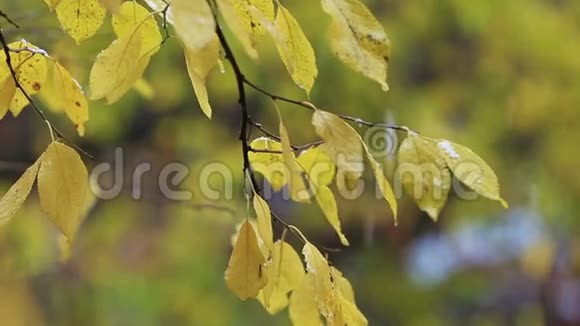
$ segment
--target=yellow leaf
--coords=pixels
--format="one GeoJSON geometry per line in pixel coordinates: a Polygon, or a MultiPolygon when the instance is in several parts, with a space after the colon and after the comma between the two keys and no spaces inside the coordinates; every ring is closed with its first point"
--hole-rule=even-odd
{"type": "MultiPolygon", "coordinates": [[[[44,87],[47,76],[47,69],[46,52],[30,43],[24,40],[11,43],[7,46],[11,49],[19,51],[10,53],[11,64],[15,72],[18,81],[28,95],[31,96],[39,92],[44,87]]],[[[19,115],[22,110],[29,102],[20,90],[16,89],[15,93],[12,98],[9,107],[10,110],[15,117],[19,115]]],[[[3,51],[0,54],[0,80],[7,77],[12,78],[10,71],[6,63],[6,57],[3,51]]],[[[10,83],[15,87],[13,80],[4,87],[8,87],[7,93],[11,93],[11,88],[10,83]]]]}
{"type": "Polygon", "coordinates": [[[93,36],[103,23],[106,14],[106,10],[98,0],[61,0],[56,9],[57,17],[63,29],[78,43],[93,36]]]}
{"type": "Polygon", "coordinates": [[[215,23],[212,11],[206,0],[172,0],[170,3],[170,10],[172,15],[173,23],[177,36],[186,47],[194,50],[198,50],[203,48],[213,39],[215,31],[215,23]]]}
{"type": "Polygon", "coordinates": [[[143,78],[139,78],[133,85],[132,88],[138,93],[145,99],[150,100],[152,100],[155,95],[155,91],[151,85],[147,80],[143,78]]]}
{"type": "Polygon", "coordinates": [[[91,92],[90,98],[94,100],[107,97],[107,103],[112,103],[122,96],[141,76],[149,61],[149,56],[141,56],[141,43],[140,30],[136,29],[134,34],[127,35],[116,40],[106,49],[97,56],[90,73],[89,83],[91,92]]]}
{"type": "Polygon", "coordinates": [[[200,49],[193,49],[183,45],[188,73],[192,83],[198,102],[203,113],[210,119],[212,115],[212,109],[210,105],[207,90],[205,85],[207,76],[216,65],[219,57],[219,42],[215,34],[214,37],[207,45],[200,49]]]}
{"type": "Polygon", "coordinates": [[[383,28],[365,5],[358,0],[322,0],[323,10],[330,15],[332,19],[331,36],[331,42],[334,50],[339,59],[356,71],[360,72],[365,76],[379,83],[385,92],[389,88],[386,82],[387,74],[387,66],[390,54],[390,43],[383,28]]]}
{"type": "Polygon", "coordinates": [[[304,181],[303,175],[303,171],[299,164],[297,163],[295,155],[291,147],[291,144],[287,130],[285,126],[279,109],[276,107],[279,119],[279,130],[281,142],[282,155],[285,164],[289,171],[290,176],[288,180],[292,200],[300,202],[310,202],[308,189],[304,181]]]}
{"type": "MultiPolygon", "coordinates": [[[[281,154],[275,153],[270,153],[250,152],[248,154],[252,169],[261,174],[265,177],[271,185],[274,191],[280,191],[287,182],[289,173],[281,154]]],[[[250,147],[257,150],[282,151],[282,147],[280,143],[267,137],[261,137],[251,141],[250,147]]]]}
{"type": "Polygon", "coordinates": [[[334,295],[334,287],[332,283],[331,276],[330,267],[327,261],[318,250],[315,246],[310,243],[306,243],[304,246],[302,251],[305,258],[307,273],[313,276],[314,297],[318,307],[319,312],[327,319],[331,319],[334,311],[335,298],[334,295]]]}
{"type": "Polygon", "coordinates": [[[310,181],[318,186],[328,186],[332,181],[335,174],[336,168],[329,156],[322,150],[320,146],[312,147],[300,153],[300,155],[296,158],[298,163],[307,174],[310,181]]]}
{"type": "Polygon", "coordinates": [[[112,18],[112,26],[118,38],[129,36],[135,33],[136,29],[140,31],[139,35],[141,38],[141,56],[153,56],[159,49],[162,39],[159,27],[152,14],[142,6],[133,1],[127,1],[120,6],[119,11],[114,14],[112,18]]]}
{"type": "Polygon", "coordinates": [[[305,272],[300,257],[292,247],[287,243],[279,240],[273,245],[271,262],[267,270],[268,282],[261,291],[258,297],[260,301],[270,314],[275,314],[288,305],[288,293],[299,287],[303,280],[305,272]]]}
{"type": "Polygon", "coordinates": [[[54,60],[49,60],[48,77],[45,84],[40,93],[40,95],[50,109],[56,112],[65,111],[68,117],[75,126],[80,136],[84,135],[84,124],[89,118],[89,113],[88,102],[79,84],[64,67],[54,60]]]}
{"type": "Polygon", "coordinates": [[[289,309],[289,314],[293,325],[298,326],[306,325],[313,326],[322,326],[323,324],[318,311],[318,306],[315,297],[316,296],[315,289],[315,280],[313,274],[307,274],[298,288],[293,291],[290,298],[289,309]]]}
{"type": "Polygon", "coordinates": [[[283,62],[295,83],[309,94],[318,73],[316,65],[315,55],[311,45],[298,23],[289,11],[279,4],[277,15],[271,33],[275,41],[280,56],[283,62]]]}
{"type": "Polygon", "coordinates": [[[322,186],[317,188],[315,194],[317,202],[324,214],[326,218],[338,235],[341,242],[344,246],[348,246],[349,242],[345,236],[342,232],[341,225],[338,215],[338,210],[336,202],[334,195],[330,189],[326,186],[322,186]]]}
{"type": "Polygon", "coordinates": [[[16,213],[19,210],[29,194],[37,175],[41,159],[40,157],[35,163],[26,170],[16,183],[12,185],[8,192],[4,195],[0,201],[0,225],[3,225],[10,221],[16,213]]]}
{"type": "Polygon", "coordinates": [[[8,111],[11,102],[16,92],[16,88],[12,76],[8,75],[10,76],[5,77],[1,83],[0,81],[0,119],[3,118],[8,111]]]}
{"type": "Polygon", "coordinates": [[[348,124],[339,117],[331,113],[320,110],[316,110],[313,115],[312,120],[316,132],[324,141],[323,149],[335,163],[337,170],[337,176],[345,179],[346,185],[349,186],[355,183],[361,176],[364,168],[363,164],[362,147],[358,133],[348,124]]]}
{"type": "Polygon", "coordinates": [[[47,4],[51,11],[55,9],[61,1],[62,0],[45,0],[43,1],[47,4]]]}
{"type": "Polygon", "coordinates": [[[246,26],[246,21],[243,19],[248,16],[240,12],[242,6],[246,6],[248,1],[242,0],[243,1],[227,0],[217,0],[218,7],[228,26],[240,43],[250,58],[254,59],[254,60],[258,58],[258,54],[255,48],[255,41],[251,29],[246,26]]]}
{"type": "Polygon", "coordinates": [[[389,183],[385,177],[382,168],[378,162],[374,158],[370,152],[367,146],[364,142],[362,138],[357,134],[360,140],[360,142],[363,146],[368,160],[375,178],[376,182],[383,197],[388,203],[392,211],[395,224],[397,224],[397,203],[396,198],[392,189],[389,183]]]}
{"type": "Polygon", "coordinates": [[[442,139],[436,141],[439,152],[455,176],[464,184],[482,196],[490,199],[499,201],[502,205],[507,208],[507,203],[500,197],[499,184],[497,177],[494,172],[484,160],[467,147],[442,139]]]}
{"type": "Polygon", "coordinates": [[[265,260],[258,246],[256,235],[254,230],[247,220],[241,227],[234,247],[225,272],[225,277],[226,283],[230,290],[236,294],[242,301],[248,298],[257,296],[258,292],[264,287],[267,282],[267,277],[263,268],[265,260]]]}
{"type": "Polygon", "coordinates": [[[253,202],[253,206],[256,213],[257,226],[259,235],[268,249],[272,249],[273,245],[273,235],[271,218],[271,213],[270,208],[267,202],[254,191],[253,202]]]}
{"type": "Polygon", "coordinates": [[[413,132],[409,132],[407,137],[400,146],[398,154],[398,174],[406,191],[415,201],[421,210],[425,211],[435,222],[440,212],[446,201],[451,184],[451,176],[444,159],[440,155],[436,143],[431,139],[419,135],[413,132]]]}
{"type": "Polygon", "coordinates": [[[334,285],[336,301],[335,310],[331,324],[336,325],[348,325],[357,326],[368,325],[368,322],[366,318],[360,311],[356,305],[353,289],[348,280],[344,277],[340,271],[333,267],[331,267],[331,273],[334,285]]]}
{"type": "Polygon", "coordinates": [[[56,142],[52,142],[43,155],[38,174],[38,186],[40,205],[43,212],[48,215],[65,236],[72,239],[81,222],[85,207],[87,197],[88,185],[88,173],[80,157],[74,150],[63,144],[56,142]]]}

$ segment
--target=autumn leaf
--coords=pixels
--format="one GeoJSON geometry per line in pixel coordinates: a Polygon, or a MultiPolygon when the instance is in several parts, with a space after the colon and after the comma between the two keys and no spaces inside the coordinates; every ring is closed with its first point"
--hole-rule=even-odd
{"type": "Polygon", "coordinates": [[[453,173],[460,181],[483,197],[499,201],[503,206],[507,208],[507,202],[501,198],[499,190],[499,183],[496,175],[489,165],[480,157],[467,147],[446,140],[443,139],[435,141],[440,154],[453,173]]]}
{"type": "MultiPolygon", "coordinates": [[[[57,17],[64,31],[70,35],[78,43],[91,37],[92,37],[101,26],[104,20],[106,14],[106,10],[102,5],[99,0],[61,0],[56,7],[57,17]]],[[[53,0],[52,3],[56,2],[53,0]]]]}
{"type": "Polygon", "coordinates": [[[140,45],[141,49],[140,56],[153,56],[159,49],[161,44],[162,38],[159,27],[152,14],[142,6],[132,1],[127,1],[122,4],[117,12],[112,16],[112,23],[113,29],[118,38],[130,36],[135,33],[136,29],[140,31],[138,36],[141,40],[140,45]]]}
{"type": "Polygon", "coordinates": [[[328,262],[315,246],[310,243],[306,243],[303,248],[302,252],[305,258],[307,274],[312,275],[313,277],[314,297],[318,307],[319,312],[327,319],[331,319],[334,311],[334,295],[333,291],[334,287],[331,280],[330,267],[328,262]]]}
{"type": "Polygon", "coordinates": [[[389,88],[386,82],[387,74],[387,66],[390,55],[390,43],[382,26],[363,3],[358,0],[322,0],[322,6],[324,11],[331,16],[332,20],[331,33],[330,37],[332,46],[339,59],[356,71],[360,72],[365,76],[379,83],[386,92],[389,88]]]}
{"type": "MultiPolygon", "coordinates": [[[[0,84],[0,120],[4,117],[8,111],[11,102],[16,92],[16,87],[13,80],[12,76],[10,75],[4,77],[0,84]]],[[[2,78],[1,74],[0,78],[2,78]]]]}
{"type": "Polygon", "coordinates": [[[111,104],[120,98],[141,76],[149,61],[149,56],[141,57],[141,42],[140,31],[138,28],[135,33],[126,35],[116,40],[106,49],[97,56],[90,73],[89,82],[91,92],[90,98],[94,100],[103,98],[107,98],[107,103],[111,104]]]}
{"type": "Polygon", "coordinates": [[[299,24],[289,11],[281,5],[279,5],[275,21],[273,25],[269,28],[274,40],[279,54],[283,62],[295,83],[309,94],[316,78],[318,73],[314,51],[310,43],[306,37],[299,24]]]}
{"type": "Polygon", "coordinates": [[[368,322],[366,318],[359,309],[356,304],[355,299],[354,292],[350,283],[342,274],[339,270],[334,267],[331,267],[331,273],[334,286],[336,302],[335,303],[335,311],[333,315],[332,324],[336,325],[363,326],[368,325],[368,322]]]}
{"type": "MultiPolygon", "coordinates": [[[[280,191],[287,182],[288,170],[284,162],[282,155],[277,153],[249,152],[248,156],[253,170],[263,175],[266,180],[271,184],[272,190],[276,191],[280,191]]],[[[253,140],[250,145],[252,149],[259,150],[277,151],[281,153],[282,149],[282,145],[278,141],[265,137],[261,137],[253,140]]]]}
{"type": "Polygon", "coordinates": [[[215,34],[214,37],[207,45],[200,49],[195,49],[189,48],[184,44],[182,44],[185,56],[188,73],[192,83],[198,102],[203,113],[210,119],[212,115],[212,109],[210,104],[206,87],[206,79],[210,72],[217,64],[219,56],[219,42],[215,34]]]}
{"type": "Polygon", "coordinates": [[[41,160],[39,158],[35,163],[26,170],[16,183],[12,185],[6,194],[5,193],[0,202],[0,225],[3,225],[9,222],[20,208],[28,196],[30,192],[34,182],[36,179],[41,160]]]}
{"type": "Polygon", "coordinates": [[[66,237],[72,239],[81,222],[81,220],[85,207],[88,189],[88,173],[82,161],[79,156],[74,150],[67,146],[58,142],[53,142],[48,147],[42,157],[38,174],[38,189],[41,209],[55,224],[66,237]]]}
{"type": "Polygon", "coordinates": [[[256,213],[257,226],[259,235],[267,248],[271,250],[273,246],[273,235],[271,218],[271,213],[270,208],[267,202],[254,191],[253,200],[253,206],[256,213]]]}
{"type": "MultiPolygon", "coordinates": [[[[48,69],[45,51],[26,41],[22,40],[8,44],[9,48],[17,52],[10,52],[11,64],[15,72],[19,84],[29,96],[36,95],[45,85],[48,69]]],[[[12,79],[11,73],[6,63],[6,57],[4,52],[0,52],[0,77],[7,89],[2,92],[3,96],[2,101],[6,101],[12,92],[12,87],[16,87],[13,80],[7,81],[8,78],[12,79]]],[[[19,115],[22,110],[29,102],[20,89],[16,89],[10,101],[9,109],[15,117],[19,115]]],[[[2,109],[5,104],[0,105],[0,113],[6,110],[2,109]]]]}
{"type": "Polygon", "coordinates": [[[298,326],[304,325],[319,326],[323,325],[318,309],[318,305],[316,301],[315,285],[315,276],[309,273],[305,275],[300,285],[291,293],[289,307],[289,314],[293,325],[298,326]]]}
{"type": "Polygon", "coordinates": [[[258,292],[264,287],[267,282],[267,277],[263,268],[265,260],[258,246],[256,235],[254,230],[247,220],[242,225],[231,255],[228,264],[225,274],[226,283],[230,290],[236,294],[242,301],[248,298],[257,296],[258,292]]]}
{"type": "Polygon", "coordinates": [[[334,162],[337,168],[337,176],[345,179],[343,183],[350,187],[359,179],[362,174],[364,169],[362,152],[363,150],[358,133],[348,124],[339,117],[331,113],[320,110],[316,110],[313,115],[312,122],[316,132],[324,141],[322,148],[326,153],[334,162]]]}
{"type": "Polygon", "coordinates": [[[406,138],[400,146],[398,154],[398,166],[399,176],[406,191],[415,201],[421,210],[425,211],[435,222],[440,212],[446,201],[451,184],[451,176],[446,163],[439,153],[437,145],[432,139],[421,136],[413,132],[409,132],[406,138]]]}
{"type": "Polygon", "coordinates": [[[66,69],[53,59],[48,61],[48,77],[44,86],[39,94],[49,108],[56,112],[64,111],[75,126],[80,136],[84,135],[85,129],[84,124],[89,120],[89,111],[88,102],[79,84],[70,74],[66,69]]]}
{"type": "Polygon", "coordinates": [[[170,3],[170,10],[174,27],[177,35],[186,48],[197,50],[204,48],[213,39],[215,31],[215,23],[213,14],[207,0],[172,0],[170,3]]]}
{"type": "Polygon", "coordinates": [[[301,259],[294,249],[286,242],[279,240],[273,244],[271,261],[268,267],[267,272],[268,282],[262,289],[258,298],[270,314],[275,314],[288,305],[288,294],[292,291],[300,286],[305,274],[301,259]]]}

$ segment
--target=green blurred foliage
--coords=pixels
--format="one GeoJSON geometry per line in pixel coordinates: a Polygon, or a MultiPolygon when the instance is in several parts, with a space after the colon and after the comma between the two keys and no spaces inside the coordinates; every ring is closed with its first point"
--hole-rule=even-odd
{"type": "MultiPolygon", "coordinates": [[[[351,246],[329,256],[352,282],[359,305],[372,324],[433,325],[463,324],[484,325],[539,325],[544,320],[571,322],[555,312],[558,284],[569,279],[580,283],[580,218],[580,153],[577,149],[580,131],[580,2],[571,0],[406,0],[367,0],[367,4],[384,25],[392,43],[388,93],[383,93],[377,85],[342,65],[330,52],[326,32],[329,21],[316,1],[284,2],[297,18],[316,50],[319,75],[309,101],[332,112],[359,116],[369,121],[388,121],[406,125],[428,136],[446,138],[470,147],[491,165],[500,179],[503,196],[513,208],[524,208],[540,216],[541,236],[529,248],[500,263],[468,264],[436,283],[426,286],[409,275],[408,260],[416,243],[426,235],[445,236],[472,224],[501,225],[506,216],[497,203],[485,200],[467,201],[451,196],[436,225],[409,200],[403,199],[399,213],[400,226],[394,228],[385,203],[376,200],[372,191],[357,200],[339,200],[340,215],[351,246]],[[502,293],[515,293],[506,300],[502,293]]],[[[226,61],[225,72],[214,71],[208,86],[215,117],[209,122],[197,107],[178,43],[171,38],[153,58],[145,76],[155,93],[149,101],[133,90],[114,106],[92,101],[86,137],[74,140],[96,156],[95,161],[85,160],[89,167],[112,160],[114,147],[124,148],[126,183],[121,197],[96,203],[79,233],[69,260],[60,263],[56,230],[40,212],[33,195],[11,223],[0,228],[0,317],[8,325],[159,325],[220,325],[289,324],[286,312],[271,318],[256,301],[240,302],[226,289],[223,278],[235,226],[246,214],[246,204],[242,194],[241,158],[238,140],[239,114],[234,77],[226,61]],[[192,202],[174,202],[161,197],[154,172],[145,176],[142,200],[131,199],[131,170],[141,162],[150,162],[156,172],[167,162],[183,162],[193,170],[181,187],[194,191],[192,202]],[[231,207],[235,213],[196,206],[206,201],[199,190],[199,171],[212,162],[222,162],[234,173],[233,199],[211,203],[231,207]]],[[[18,30],[2,25],[10,42],[23,37],[50,52],[85,86],[95,55],[114,38],[108,20],[97,36],[78,46],[58,28],[55,17],[40,0],[0,1],[0,9],[23,27],[18,30]]],[[[0,121],[0,160],[31,163],[50,141],[43,125],[29,107],[17,120],[7,117],[0,121]]],[[[249,79],[278,94],[301,99],[305,94],[292,83],[269,39],[260,46],[260,62],[251,62],[234,41],[234,49],[249,79]]],[[[271,205],[283,218],[300,227],[309,238],[327,247],[339,247],[338,239],[316,206],[289,204],[276,199],[271,205]]],[[[282,110],[291,138],[297,145],[314,139],[309,112],[283,103],[282,110]]],[[[249,90],[250,115],[275,131],[278,118],[268,98],[249,90]]],[[[7,189],[23,171],[17,166],[2,164],[2,189],[7,189]]],[[[50,115],[73,139],[75,132],[62,115],[50,115]]],[[[212,180],[212,187],[220,187],[220,180],[212,180]]]]}

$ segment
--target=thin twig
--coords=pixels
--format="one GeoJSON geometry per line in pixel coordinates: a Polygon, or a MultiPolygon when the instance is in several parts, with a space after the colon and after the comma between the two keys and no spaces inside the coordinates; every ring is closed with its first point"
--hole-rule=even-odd
{"type": "Polygon", "coordinates": [[[0,10],[0,16],[4,18],[5,20],[16,28],[20,28],[20,26],[10,19],[4,12],[0,10]]]}

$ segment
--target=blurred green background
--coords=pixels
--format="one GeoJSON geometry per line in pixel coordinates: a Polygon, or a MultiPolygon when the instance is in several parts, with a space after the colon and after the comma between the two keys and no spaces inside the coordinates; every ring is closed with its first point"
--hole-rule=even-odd
{"type": "MultiPolygon", "coordinates": [[[[355,200],[339,199],[340,216],[351,246],[330,254],[330,259],[352,282],[360,308],[373,325],[580,325],[580,150],[580,1],[572,0],[369,0],[365,1],[385,27],[392,44],[388,92],[341,64],[332,54],[327,41],[328,19],[317,1],[282,1],[294,14],[315,48],[320,73],[310,98],[313,103],[332,112],[355,115],[371,121],[386,121],[406,125],[428,136],[446,138],[472,148],[492,166],[500,179],[503,197],[511,204],[508,210],[489,200],[465,201],[451,195],[438,223],[434,223],[406,197],[401,200],[398,227],[394,227],[385,202],[375,200],[373,192],[355,200]]],[[[114,106],[92,101],[86,137],[74,140],[96,158],[85,161],[89,168],[103,162],[113,162],[115,147],[123,148],[125,178],[122,192],[116,199],[96,202],[78,234],[68,261],[60,262],[57,231],[40,211],[34,191],[18,215],[0,230],[0,319],[3,325],[288,325],[287,311],[270,317],[255,299],[242,303],[226,289],[223,275],[231,248],[230,237],[246,213],[246,204],[242,194],[240,149],[238,140],[239,118],[235,80],[226,62],[224,73],[214,71],[208,85],[215,118],[207,121],[197,106],[178,43],[171,38],[152,59],[144,77],[154,91],[150,98],[133,90],[114,106]],[[184,162],[192,171],[181,187],[195,192],[190,202],[165,200],[157,186],[157,172],[145,174],[140,200],[132,199],[132,171],[141,162],[150,162],[156,172],[169,162],[184,162]],[[207,201],[199,192],[199,173],[207,164],[217,162],[230,166],[234,179],[232,200],[207,201]],[[199,204],[221,205],[231,210],[216,210],[199,204]]],[[[56,19],[41,0],[0,0],[0,9],[23,27],[19,31],[2,24],[9,42],[24,38],[52,53],[85,86],[94,57],[114,39],[109,17],[98,35],[78,46],[59,29],[56,19]]],[[[17,119],[7,116],[0,121],[0,186],[3,193],[42,152],[50,140],[45,126],[29,107],[17,119]]],[[[249,61],[235,41],[229,38],[248,78],[278,94],[301,99],[305,94],[292,84],[269,39],[262,42],[260,62],[249,61]]],[[[320,245],[337,249],[341,244],[317,207],[272,200],[273,209],[320,245]]],[[[301,144],[315,139],[308,111],[282,104],[282,111],[293,142],[301,144]]],[[[250,114],[270,129],[276,130],[276,114],[269,99],[249,90],[250,114]]],[[[73,139],[75,131],[63,115],[51,114],[51,119],[73,139]]],[[[394,162],[392,154],[383,162],[392,174],[394,162]]],[[[212,186],[219,188],[222,181],[212,177],[212,186]]]]}

